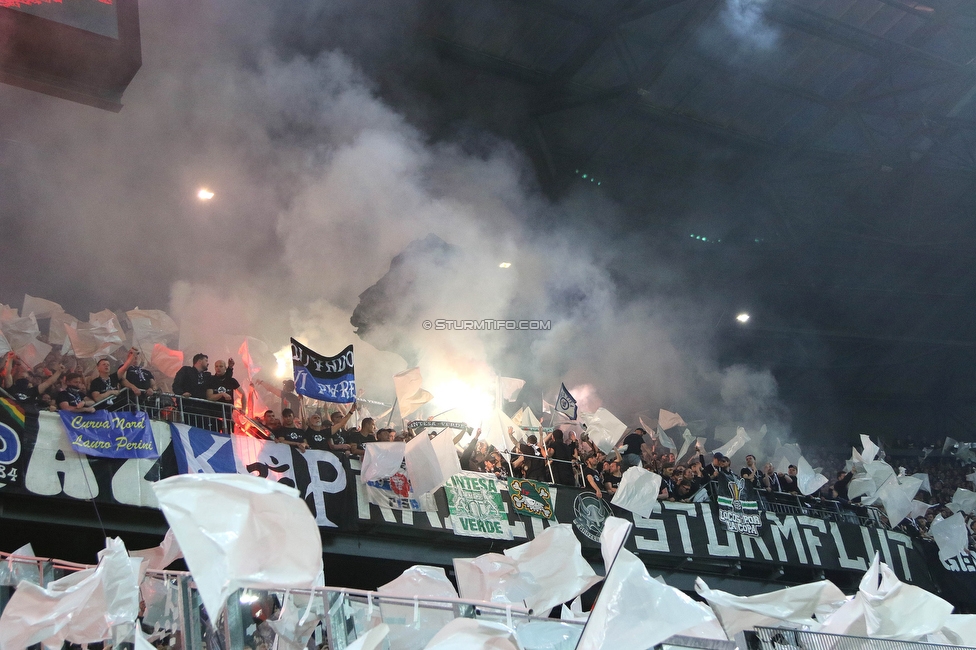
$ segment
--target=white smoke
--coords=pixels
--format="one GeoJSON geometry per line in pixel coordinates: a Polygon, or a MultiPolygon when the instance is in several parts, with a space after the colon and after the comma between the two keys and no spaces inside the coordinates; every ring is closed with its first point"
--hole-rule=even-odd
{"type": "MultiPolygon", "coordinates": [[[[688,403],[687,416],[721,387],[722,413],[746,412],[754,418],[775,402],[775,386],[765,388],[766,407],[747,392],[724,389],[736,372],[721,374],[703,337],[689,337],[707,307],[679,307],[679,296],[621,297],[608,267],[624,247],[599,229],[599,217],[618,208],[601,199],[568,199],[555,206],[540,196],[526,158],[506,142],[481,141],[473,154],[463,142],[433,142],[378,96],[374,87],[351,59],[337,50],[310,56],[283,53],[273,48],[268,3],[223,0],[191,7],[151,3],[142,7],[144,66],[126,93],[123,113],[115,115],[6,87],[0,88],[0,106],[10,118],[10,132],[32,144],[17,155],[18,183],[30,225],[22,234],[10,265],[34,268],[47,284],[30,292],[60,300],[68,277],[91,308],[167,307],[162,300],[181,325],[181,349],[208,352],[212,358],[236,355],[241,335],[254,336],[277,352],[292,335],[324,354],[334,354],[351,342],[357,347],[357,379],[369,398],[392,401],[391,375],[407,367],[406,360],[358,338],[349,320],[360,294],[387,273],[391,259],[412,242],[433,234],[461,251],[461,263],[442,277],[424,279],[406,298],[421,306],[414,327],[406,332],[419,351],[419,364],[432,391],[459,378],[484,385],[496,374],[524,377],[552,400],[559,385],[588,386],[585,402],[609,407],[623,419],[658,405],[688,403]],[[551,332],[430,332],[420,327],[423,319],[514,318],[552,320],[551,332]],[[200,185],[214,190],[215,198],[204,205],[193,196],[200,185]],[[551,223],[543,233],[527,225],[534,222],[551,223]]],[[[728,3],[740,26],[762,18],[743,2],[728,3]]],[[[642,264],[653,266],[653,252],[644,250],[642,264]]]]}

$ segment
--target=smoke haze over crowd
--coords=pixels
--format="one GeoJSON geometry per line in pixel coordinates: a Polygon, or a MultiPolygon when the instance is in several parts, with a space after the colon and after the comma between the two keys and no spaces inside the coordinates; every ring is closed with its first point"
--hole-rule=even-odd
{"type": "Polygon", "coordinates": [[[434,235],[459,251],[446,272],[427,265],[416,282],[389,296],[389,319],[411,343],[431,392],[455,379],[488,381],[493,373],[529,380],[523,398],[538,410],[543,396],[551,402],[561,381],[571,388],[586,386],[589,406],[604,405],[632,425],[638,412],[655,414],[660,406],[715,424],[767,422],[786,435],[790,418],[778,402],[776,380],[764,369],[718,365],[709,337],[726,305],[689,301],[680,289],[694,280],[658,259],[645,234],[640,247],[604,227],[620,208],[599,195],[570,192],[554,202],[541,192],[526,154],[505,140],[469,127],[432,129],[438,113],[389,77],[414,45],[405,32],[420,19],[409,5],[382,15],[339,3],[328,10],[338,36],[324,45],[301,27],[309,16],[307,3],[280,5],[246,0],[141,4],[143,63],[117,115],[6,86],[0,87],[4,118],[0,155],[4,276],[0,301],[19,307],[23,292],[55,300],[76,316],[101,309],[159,308],[167,310],[181,325],[181,347],[188,353],[204,350],[214,357],[237,353],[228,335],[253,335],[277,351],[293,336],[329,355],[354,342],[359,383],[374,399],[392,399],[391,375],[408,367],[406,358],[356,337],[350,318],[361,294],[387,274],[392,259],[415,241],[434,235]],[[547,332],[427,332],[422,319],[526,318],[552,320],[547,332]],[[216,193],[212,201],[200,202],[194,194],[202,186],[216,193]]]}

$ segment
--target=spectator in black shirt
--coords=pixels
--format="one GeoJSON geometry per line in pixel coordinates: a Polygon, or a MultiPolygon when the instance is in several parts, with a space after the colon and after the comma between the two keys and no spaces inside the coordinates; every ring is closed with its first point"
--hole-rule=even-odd
{"type": "Polygon", "coordinates": [[[624,472],[631,467],[642,467],[642,446],[644,442],[643,436],[647,433],[643,428],[635,428],[632,432],[625,437],[622,444],[618,449],[621,455],[621,471],[624,472]]]}
{"type": "Polygon", "coordinates": [[[603,475],[603,485],[608,494],[612,495],[616,492],[623,474],[620,472],[620,463],[618,460],[614,459],[607,464],[607,469],[603,475]]]}
{"type": "Polygon", "coordinates": [[[723,461],[725,457],[719,452],[715,452],[713,455],[712,460],[710,464],[706,464],[704,458],[703,454],[699,453],[699,461],[703,467],[701,472],[704,479],[709,480],[717,477],[722,468],[723,461]]]}
{"type": "Polygon", "coordinates": [[[576,448],[575,443],[571,444],[564,443],[564,432],[557,428],[551,433],[548,441],[549,455],[551,462],[555,483],[568,486],[576,486],[572,462],[576,448]]]}
{"type": "Polygon", "coordinates": [[[292,410],[299,417],[302,413],[302,403],[301,398],[295,391],[295,381],[290,379],[283,380],[281,389],[276,388],[267,382],[259,379],[254,383],[260,385],[280,399],[280,407],[282,411],[287,408],[292,410]]]}
{"type": "Polygon", "coordinates": [[[595,454],[588,455],[584,462],[583,474],[584,478],[584,488],[594,490],[598,498],[603,498],[602,479],[599,471],[597,470],[598,458],[595,454]]]}
{"type": "Polygon", "coordinates": [[[334,451],[329,444],[331,435],[331,430],[327,427],[323,426],[323,419],[321,413],[315,412],[308,417],[308,424],[304,433],[305,440],[311,449],[327,451],[334,451]]]}
{"type": "Polygon", "coordinates": [[[294,412],[290,409],[286,409],[282,411],[281,426],[273,431],[274,438],[276,442],[287,444],[299,449],[303,453],[309,446],[305,439],[305,435],[303,431],[295,426],[295,419],[294,412]]]}
{"type": "Polygon", "coordinates": [[[193,356],[192,366],[181,367],[174,378],[173,385],[173,392],[183,397],[190,397],[205,400],[207,387],[212,375],[208,372],[209,362],[209,357],[201,352],[193,356]]]}
{"type": "Polygon", "coordinates": [[[79,373],[69,373],[66,377],[67,384],[66,389],[60,392],[56,399],[58,406],[60,410],[78,413],[95,413],[92,400],[86,398],[84,391],[84,377],[79,373]]]}
{"type": "Polygon", "coordinates": [[[27,364],[11,352],[6,356],[3,375],[4,379],[3,387],[19,404],[35,408],[41,408],[41,395],[48,391],[58,381],[65,370],[64,365],[59,365],[52,375],[35,385],[35,380],[27,364]]]}
{"type": "Polygon", "coordinates": [[[146,398],[151,397],[158,392],[158,390],[153,373],[142,365],[142,357],[140,352],[136,351],[134,358],[122,377],[122,385],[127,388],[136,398],[146,398]]]}
{"type": "Polygon", "coordinates": [[[223,407],[223,413],[228,413],[234,403],[234,391],[240,389],[240,384],[233,376],[234,359],[230,359],[226,362],[219,358],[214,364],[215,372],[211,377],[205,393],[207,400],[217,403],[223,407]]]}
{"type": "Polygon", "coordinates": [[[90,397],[96,404],[98,409],[113,410],[118,410],[126,405],[126,399],[119,397],[123,390],[121,377],[124,377],[135,358],[137,351],[133,348],[128,351],[127,358],[116,372],[110,372],[110,363],[108,359],[104,358],[97,362],[98,376],[92,380],[89,386],[90,397]]]}

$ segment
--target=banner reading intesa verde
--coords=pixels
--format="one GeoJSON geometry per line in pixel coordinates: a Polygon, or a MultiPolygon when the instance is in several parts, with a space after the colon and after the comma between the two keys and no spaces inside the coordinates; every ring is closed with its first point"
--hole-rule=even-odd
{"type": "Polygon", "coordinates": [[[76,451],[86,455],[104,458],[158,458],[159,454],[153,439],[150,421],[144,412],[131,413],[125,412],[112,413],[101,410],[94,413],[74,413],[63,411],[59,412],[69,440],[76,451]]]}
{"type": "Polygon", "coordinates": [[[514,538],[509,527],[507,513],[498,486],[498,482],[494,475],[469,472],[461,472],[450,477],[444,487],[446,497],[453,524],[454,533],[458,535],[484,538],[510,540],[514,538]]]}

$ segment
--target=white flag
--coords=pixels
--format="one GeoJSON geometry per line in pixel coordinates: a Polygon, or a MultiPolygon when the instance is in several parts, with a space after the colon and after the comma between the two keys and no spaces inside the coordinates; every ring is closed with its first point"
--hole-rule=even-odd
{"type": "Polygon", "coordinates": [[[422,378],[419,368],[414,367],[397,374],[393,377],[398,406],[401,418],[405,418],[425,404],[433,399],[432,394],[422,388],[422,378]]]}

